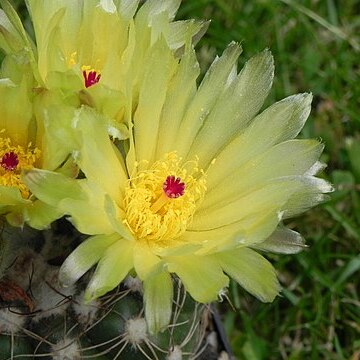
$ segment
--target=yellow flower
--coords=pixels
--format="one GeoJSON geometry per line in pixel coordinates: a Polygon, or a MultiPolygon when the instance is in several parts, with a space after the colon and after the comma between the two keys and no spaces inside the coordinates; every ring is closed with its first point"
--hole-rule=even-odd
{"type": "Polygon", "coordinates": [[[181,49],[190,38],[195,42],[199,39],[206,29],[208,22],[191,20],[181,21],[173,21],[181,0],[148,0],[138,10],[139,0],[61,0],[28,0],[27,4],[33,23],[36,41],[38,76],[39,85],[48,89],[60,89],[65,92],[78,92],[83,103],[93,107],[111,118],[122,122],[124,103],[130,101],[135,103],[142,76],[143,63],[152,56],[152,45],[160,38],[164,38],[168,47],[174,52],[181,49]]]}
{"type": "Polygon", "coordinates": [[[199,68],[193,49],[188,47],[179,62],[164,41],[161,37],[154,45],[154,56],[144,66],[144,75],[139,88],[139,99],[133,113],[128,106],[130,138],[123,142],[109,140],[106,127],[97,114],[85,106],[78,110],[72,122],[80,140],[73,157],[87,178],[76,180],[51,172],[32,170],[25,177],[26,184],[42,200],[71,216],[71,221],[82,232],[92,236],[78,247],[62,265],[60,279],[66,285],[72,284],[93,266],[98,265],[85,293],[88,300],[101,296],[118,285],[133,269],[144,283],[144,296],[147,320],[151,331],[157,331],[167,325],[171,315],[172,293],[172,274],[177,275],[193,298],[203,303],[215,300],[228,285],[229,277],[233,278],[253,295],[266,302],[274,300],[280,289],[273,266],[254,249],[290,253],[299,252],[304,245],[302,236],[281,226],[281,220],[298,214],[322,201],[325,193],[331,191],[331,185],[314,175],[324,166],[317,161],[324,146],[316,140],[295,140],[310,112],[311,94],[301,94],[288,97],[258,114],[271,87],[273,76],[273,60],[269,51],[265,51],[250,59],[239,74],[235,68],[241,49],[236,43],[230,44],[221,57],[215,60],[200,85],[196,85],[199,68]]]}
{"type": "MultiPolygon", "coordinates": [[[[50,100],[52,96],[46,92],[55,92],[65,106],[79,107],[82,103],[94,108],[104,116],[102,120],[107,122],[111,136],[123,139],[127,137],[128,133],[124,123],[132,112],[138,101],[139,89],[143,76],[143,64],[158,56],[157,47],[153,46],[160,38],[164,39],[168,48],[174,53],[181,53],[186,42],[196,43],[206,30],[208,22],[192,20],[173,21],[181,0],[149,0],[139,7],[140,0],[30,0],[26,2],[33,23],[35,42],[28,35],[15,11],[7,0],[1,0],[3,11],[0,18],[0,47],[5,53],[17,56],[23,61],[27,61],[31,67],[31,72],[35,79],[34,87],[45,99],[47,106],[53,107],[50,100]]],[[[53,121],[49,122],[51,129],[47,128],[46,136],[50,134],[49,146],[58,141],[59,156],[63,157],[66,147],[61,149],[64,129],[68,128],[67,117],[63,117],[64,124],[56,129],[53,125],[53,121]]],[[[39,105],[39,111],[43,119],[45,112],[39,105]]]]}
{"type": "MultiPolygon", "coordinates": [[[[56,124],[62,114],[58,109],[55,111],[48,107],[40,95],[33,91],[34,80],[30,64],[23,59],[21,52],[4,57],[0,74],[0,97],[1,101],[0,112],[0,214],[5,215],[9,223],[14,226],[23,226],[25,222],[35,228],[41,229],[46,227],[57,218],[61,217],[64,213],[36,199],[23,181],[22,174],[25,170],[28,171],[35,167],[45,169],[61,171],[70,176],[77,176],[77,171],[72,159],[65,161],[69,154],[69,150],[65,153],[55,144],[48,146],[46,133],[53,128],[53,125],[44,126],[40,113],[57,113],[57,117],[51,116],[56,124]]],[[[56,96],[52,96],[53,107],[57,106],[56,96]]],[[[63,104],[60,108],[67,108],[63,104]]]]}

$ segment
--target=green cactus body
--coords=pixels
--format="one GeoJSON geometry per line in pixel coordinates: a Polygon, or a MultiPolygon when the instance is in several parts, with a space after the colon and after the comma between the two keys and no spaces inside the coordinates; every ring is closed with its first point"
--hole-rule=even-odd
{"type": "Polygon", "coordinates": [[[200,306],[185,296],[182,288],[177,288],[178,293],[183,292],[181,300],[179,295],[180,303],[174,302],[174,312],[173,321],[165,331],[154,336],[148,334],[146,323],[143,313],[142,297],[138,293],[130,291],[125,291],[126,296],[120,296],[120,301],[114,298],[115,302],[110,313],[105,314],[104,320],[98,323],[88,331],[88,335],[92,342],[98,344],[100,348],[106,348],[108,343],[112,342],[114,349],[110,351],[111,358],[132,359],[153,359],[174,358],[173,353],[179,353],[185,358],[190,358],[195,357],[201,346],[205,335],[200,324],[200,318],[205,310],[205,306],[200,306]]]}
{"type": "Polygon", "coordinates": [[[26,338],[22,336],[0,335],[0,359],[5,360],[13,357],[17,358],[25,354],[30,354],[33,350],[30,339],[26,338]]]}
{"type": "MultiPolygon", "coordinates": [[[[204,349],[209,311],[206,306],[198,304],[188,297],[180,282],[174,278],[174,295],[172,320],[167,329],[155,335],[149,334],[145,318],[141,281],[129,275],[116,290],[100,299],[88,303],[84,302],[84,290],[88,280],[87,275],[74,286],[63,288],[57,282],[58,266],[54,265],[53,253],[57,253],[53,247],[61,248],[64,241],[64,234],[58,233],[55,225],[52,230],[48,230],[45,237],[43,232],[31,233],[32,241],[28,242],[32,246],[13,249],[8,255],[13,259],[4,272],[3,277],[4,286],[12,284],[2,301],[3,307],[0,311],[0,360],[41,358],[58,360],[97,359],[101,360],[112,359],[166,359],[170,360],[189,359],[199,359],[204,349]]],[[[8,237],[3,237],[3,241],[16,237],[17,230],[7,227],[8,237]]],[[[72,233],[75,243],[77,234],[72,233]]],[[[73,246],[67,239],[64,243],[73,246]]]]}

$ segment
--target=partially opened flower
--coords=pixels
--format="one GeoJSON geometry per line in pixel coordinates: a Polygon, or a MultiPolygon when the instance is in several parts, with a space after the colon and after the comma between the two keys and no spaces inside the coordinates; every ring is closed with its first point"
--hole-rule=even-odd
{"type": "Polygon", "coordinates": [[[55,219],[63,215],[58,210],[36,199],[22,180],[21,175],[24,170],[29,170],[35,167],[40,168],[46,168],[46,157],[52,153],[43,147],[41,124],[37,120],[34,114],[33,107],[34,95],[31,88],[32,80],[28,66],[19,66],[11,59],[5,58],[0,83],[0,97],[1,101],[0,116],[0,213],[5,214],[8,221],[15,226],[23,226],[25,222],[36,228],[43,228],[47,226],[55,219]]]}
{"type": "Polygon", "coordinates": [[[41,229],[47,227],[54,220],[63,215],[60,211],[38,200],[23,182],[21,177],[23,170],[29,170],[35,167],[44,169],[60,171],[69,176],[77,176],[78,170],[69,157],[70,149],[63,145],[71,142],[71,134],[65,130],[63,125],[69,122],[75,107],[79,106],[79,102],[73,100],[68,104],[63,102],[64,96],[58,92],[50,92],[40,88],[36,80],[37,72],[34,52],[35,46],[25,32],[16,13],[6,0],[1,2],[4,10],[0,10],[0,47],[4,54],[0,74],[0,194],[0,213],[5,215],[9,223],[15,226],[23,226],[25,222],[36,228],[41,229]],[[58,134],[59,139],[54,138],[54,134],[58,134]]]}
{"type": "Polygon", "coordinates": [[[207,22],[191,20],[183,21],[173,21],[181,0],[149,0],[138,9],[139,0],[62,0],[26,0],[33,23],[36,41],[38,70],[39,76],[38,81],[41,86],[48,89],[56,88],[68,93],[79,92],[82,101],[111,117],[122,121],[124,102],[137,97],[139,84],[141,80],[143,65],[148,59],[157,55],[151,46],[161,37],[165,38],[167,46],[175,52],[183,46],[188,39],[197,40],[204,32],[207,26],[207,22]]]}
{"type": "Polygon", "coordinates": [[[213,63],[198,88],[196,82],[199,70],[194,51],[189,46],[178,62],[161,37],[155,44],[161,54],[146,64],[139,90],[139,99],[129,123],[130,139],[124,142],[114,142],[109,138],[106,126],[96,113],[85,106],[76,112],[73,126],[80,139],[74,157],[86,178],[75,180],[49,171],[33,170],[27,173],[24,181],[40,199],[68,214],[72,222],[81,232],[92,235],[71,254],[62,266],[60,278],[65,285],[72,284],[93,266],[98,264],[85,294],[89,300],[99,297],[117,286],[129,272],[135,271],[143,282],[147,321],[151,331],[157,331],[167,325],[171,314],[172,294],[172,274],[178,276],[194,299],[203,303],[216,299],[228,285],[229,276],[262,301],[272,301],[280,289],[275,272],[271,264],[254,249],[288,253],[300,251],[304,244],[301,235],[280,225],[282,220],[298,214],[320,202],[331,188],[327,182],[314,176],[322,167],[318,160],[324,146],[316,140],[295,140],[310,112],[311,94],[300,94],[286,98],[258,114],[271,87],[273,76],[273,60],[269,51],[265,51],[250,59],[238,75],[236,65],[241,48],[233,43],[213,63]]]}
{"type": "Polygon", "coordinates": [[[104,116],[100,119],[108,124],[111,136],[121,139],[128,137],[128,132],[123,123],[130,117],[138,101],[139,89],[146,65],[161,55],[162,49],[154,45],[160,38],[164,39],[162,45],[172,52],[180,54],[186,42],[196,43],[207,28],[208,22],[191,20],[173,21],[181,0],[149,0],[139,8],[139,0],[61,0],[26,0],[27,6],[33,22],[35,41],[27,34],[18,16],[7,0],[3,0],[1,4],[3,8],[0,12],[0,47],[5,53],[20,56],[31,65],[30,71],[34,78],[34,87],[38,93],[37,110],[38,114],[47,124],[43,132],[44,141],[51,147],[57,147],[58,153],[50,159],[51,167],[58,165],[59,161],[69,154],[71,136],[67,131],[71,117],[65,115],[60,117],[57,113],[65,113],[69,107],[79,107],[82,103],[94,108],[104,116]],[[56,119],[49,115],[48,106],[54,109],[54,103],[59,104],[58,110],[52,111],[56,119]],[[68,141],[63,141],[64,135],[68,141]]]}

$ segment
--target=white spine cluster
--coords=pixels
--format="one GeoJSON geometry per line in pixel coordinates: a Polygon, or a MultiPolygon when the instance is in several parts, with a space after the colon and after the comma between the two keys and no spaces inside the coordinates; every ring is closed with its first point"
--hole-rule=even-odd
{"type": "Polygon", "coordinates": [[[85,292],[84,291],[77,295],[72,303],[72,308],[78,321],[84,326],[88,326],[94,323],[98,316],[99,308],[100,310],[101,305],[100,301],[96,300],[86,303],[84,297],[85,292]]]}
{"type": "Polygon", "coordinates": [[[72,297],[75,292],[75,287],[71,286],[65,288],[61,287],[58,281],[58,268],[49,266],[43,279],[37,286],[33,288],[33,292],[35,307],[35,311],[38,311],[32,320],[34,322],[50,316],[63,314],[71,303],[72,297]]]}
{"type": "Polygon", "coordinates": [[[129,342],[131,344],[135,347],[139,345],[148,339],[148,336],[146,320],[143,318],[138,318],[134,319],[131,319],[127,320],[126,325],[126,333],[125,337],[129,342]]]}
{"type": "Polygon", "coordinates": [[[80,360],[81,358],[81,349],[77,341],[73,339],[69,338],[65,338],[56,344],[52,345],[52,359],[55,360],[80,360]]]}
{"type": "Polygon", "coordinates": [[[21,331],[21,330],[25,324],[27,317],[23,314],[21,314],[19,309],[14,308],[10,309],[6,308],[0,310],[0,334],[16,334],[16,333],[21,331]]]}
{"type": "Polygon", "coordinates": [[[167,360],[182,360],[183,358],[183,354],[180,346],[177,345],[172,348],[174,349],[171,349],[169,355],[167,356],[167,360]]]}

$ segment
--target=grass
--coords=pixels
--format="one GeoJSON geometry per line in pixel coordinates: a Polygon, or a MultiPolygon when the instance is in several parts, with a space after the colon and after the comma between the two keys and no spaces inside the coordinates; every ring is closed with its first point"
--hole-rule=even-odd
{"type": "Polygon", "coordinates": [[[221,306],[225,325],[235,356],[239,359],[257,360],[268,359],[360,359],[360,353],[360,192],[360,113],[359,109],[360,89],[360,70],[359,66],[360,50],[360,0],[349,0],[338,2],[331,0],[318,1],[314,0],[258,0],[254,1],[236,0],[200,0],[196,1],[184,1],[179,13],[180,18],[204,18],[212,20],[209,30],[198,46],[201,61],[205,68],[216,54],[220,54],[231,39],[240,42],[244,49],[241,62],[265,48],[270,48],[275,58],[276,76],[273,89],[268,101],[270,103],[297,92],[311,91],[314,97],[312,114],[302,133],[303,137],[321,138],[326,146],[322,160],[327,162],[328,166],[323,175],[335,185],[336,190],[328,202],[289,222],[288,226],[299,231],[306,237],[309,249],[298,255],[286,256],[269,256],[275,265],[284,289],[281,296],[271,304],[262,304],[233,284],[229,296],[236,309],[231,311],[227,303],[221,306]]]}
{"type": "MultiPolygon", "coordinates": [[[[322,160],[329,164],[323,175],[335,185],[336,190],[328,202],[289,222],[288,226],[299,231],[305,236],[310,247],[301,254],[290,256],[269,256],[276,266],[283,288],[282,295],[271,304],[262,304],[239,288],[236,284],[232,284],[229,295],[235,311],[227,304],[221,306],[224,322],[235,356],[239,359],[253,360],[284,359],[349,359],[356,360],[360,358],[360,254],[360,114],[359,109],[360,87],[359,75],[360,29],[359,0],[345,0],[340,2],[333,0],[227,0],[184,0],[177,18],[189,18],[212,19],[209,30],[197,47],[203,68],[207,67],[215,55],[221,53],[228,43],[234,40],[242,43],[244,49],[240,66],[251,56],[265,48],[270,48],[274,54],[276,66],[276,75],[273,90],[268,99],[268,104],[297,92],[311,91],[314,97],[312,114],[301,134],[305,137],[321,138],[326,146],[322,160]]],[[[24,7],[24,0],[13,0],[14,4],[24,7]]]]}

